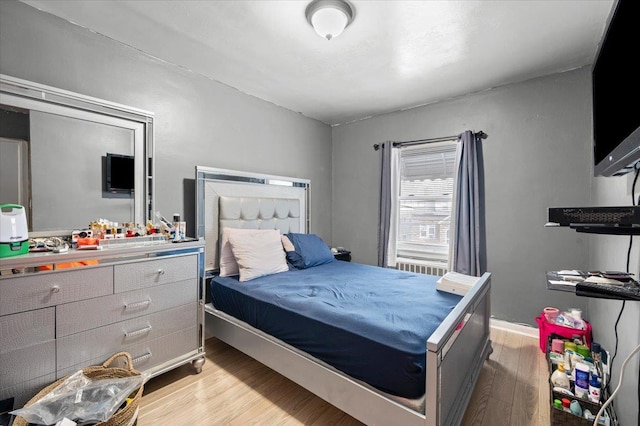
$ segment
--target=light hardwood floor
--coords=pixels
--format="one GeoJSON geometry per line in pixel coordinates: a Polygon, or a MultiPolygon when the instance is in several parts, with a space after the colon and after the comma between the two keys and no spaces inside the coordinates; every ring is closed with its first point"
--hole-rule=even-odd
{"type": "MultiPolygon", "coordinates": [[[[249,357],[213,337],[206,342],[207,359],[201,374],[196,374],[190,364],[183,366],[150,380],[146,385],[140,408],[137,426],[169,425],[361,425],[361,423],[292,382],[249,357]]],[[[537,339],[499,329],[491,329],[494,352],[484,366],[463,421],[463,425],[549,425],[549,399],[545,358],[538,348],[537,339]]]]}

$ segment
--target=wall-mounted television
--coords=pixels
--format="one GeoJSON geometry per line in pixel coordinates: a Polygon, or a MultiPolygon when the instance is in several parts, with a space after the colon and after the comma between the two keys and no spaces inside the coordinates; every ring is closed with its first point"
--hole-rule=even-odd
{"type": "Polygon", "coordinates": [[[640,51],[640,36],[638,32],[638,24],[640,20],[640,0],[618,0],[612,9],[604,36],[600,44],[592,69],[593,99],[593,124],[594,170],[595,176],[618,176],[632,171],[640,159],[640,72],[634,64],[640,51]]]}
{"type": "Polygon", "coordinates": [[[134,172],[134,157],[129,155],[123,155],[119,154],[107,153],[106,158],[105,191],[113,193],[133,193],[135,187],[134,172]]]}

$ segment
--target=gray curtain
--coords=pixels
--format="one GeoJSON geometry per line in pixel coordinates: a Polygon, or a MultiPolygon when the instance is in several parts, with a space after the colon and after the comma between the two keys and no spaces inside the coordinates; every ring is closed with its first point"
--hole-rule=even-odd
{"type": "Polygon", "coordinates": [[[486,252],[484,228],[484,191],[481,140],[480,135],[467,131],[460,135],[461,152],[456,185],[455,242],[453,256],[453,271],[474,276],[479,276],[486,271],[486,252]]]}
{"type": "Polygon", "coordinates": [[[391,205],[392,188],[391,187],[391,152],[393,148],[391,142],[386,142],[380,145],[380,149],[382,150],[381,161],[380,188],[379,217],[378,250],[378,266],[386,267],[388,256],[388,246],[390,229],[391,205]]]}

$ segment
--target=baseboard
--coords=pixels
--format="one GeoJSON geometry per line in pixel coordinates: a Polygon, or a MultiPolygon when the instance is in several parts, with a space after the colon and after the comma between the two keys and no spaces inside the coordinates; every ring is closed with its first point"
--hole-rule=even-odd
{"type": "Polygon", "coordinates": [[[490,327],[501,329],[531,337],[539,338],[539,333],[538,329],[532,326],[524,324],[510,322],[493,318],[490,318],[490,327]]]}

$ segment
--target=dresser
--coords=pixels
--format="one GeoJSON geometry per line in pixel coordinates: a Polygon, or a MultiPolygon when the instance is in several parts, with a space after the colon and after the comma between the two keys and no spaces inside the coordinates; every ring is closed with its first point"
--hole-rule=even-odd
{"type": "Polygon", "coordinates": [[[87,366],[100,364],[115,352],[125,351],[132,355],[134,368],[153,377],[190,361],[199,374],[205,360],[204,341],[204,242],[187,242],[93,250],[72,250],[64,254],[35,253],[0,259],[0,401],[14,397],[14,407],[20,407],[44,386],[87,366]]]}

